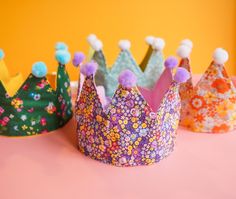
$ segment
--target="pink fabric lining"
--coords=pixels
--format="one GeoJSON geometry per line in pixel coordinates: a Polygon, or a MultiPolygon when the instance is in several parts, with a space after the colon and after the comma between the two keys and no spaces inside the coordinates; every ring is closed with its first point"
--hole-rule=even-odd
{"type": "Polygon", "coordinates": [[[152,89],[149,89],[138,87],[140,92],[143,96],[146,101],[147,101],[149,105],[155,113],[157,111],[164,96],[173,80],[171,70],[166,68],[160,78],[156,83],[152,89]]]}

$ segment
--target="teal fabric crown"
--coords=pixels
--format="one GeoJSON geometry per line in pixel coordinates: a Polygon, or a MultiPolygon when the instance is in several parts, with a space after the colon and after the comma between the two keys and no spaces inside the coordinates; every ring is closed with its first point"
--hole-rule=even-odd
{"type": "Polygon", "coordinates": [[[91,35],[88,37],[88,41],[94,51],[92,53],[91,59],[98,63],[98,69],[95,77],[95,81],[97,86],[101,85],[105,87],[106,96],[113,97],[114,92],[118,85],[118,77],[121,72],[125,69],[129,69],[136,75],[138,80],[137,85],[141,87],[152,88],[164,70],[163,57],[162,50],[165,44],[163,40],[159,38],[149,37],[146,38],[146,41],[149,47],[145,56],[143,60],[140,65],[137,64],[130,51],[130,42],[127,40],[122,40],[118,43],[121,50],[115,62],[112,67],[108,67],[106,61],[104,54],[102,50],[102,45],[101,41],[97,39],[95,35],[91,35]]]}
{"type": "Polygon", "coordinates": [[[72,109],[70,87],[70,80],[64,64],[69,62],[70,58],[70,54],[67,50],[67,46],[62,43],[58,43],[56,47],[56,52],[55,57],[59,63],[56,80],[56,90],[53,89],[46,77],[47,69],[46,65],[42,62],[38,62],[33,65],[32,72],[15,94],[14,96],[9,96],[2,82],[0,82],[0,135],[11,136],[26,136],[45,133],[56,129],[63,126],[65,124],[71,119],[73,113],[72,109]]]}

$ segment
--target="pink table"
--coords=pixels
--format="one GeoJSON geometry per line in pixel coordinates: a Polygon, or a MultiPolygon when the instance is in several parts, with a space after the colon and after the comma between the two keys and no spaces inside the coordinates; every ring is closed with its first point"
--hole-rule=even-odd
{"type": "Polygon", "coordinates": [[[165,198],[183,198],[220,199],[224,198],[231,199],[236,198],[236,192],[235,188],[236,184],[236,131],[225,134],[215,135],[201,134],[191,133],[182,129],[178,130],[177,144],[174,152],[166,159],[155,165],[132,168],[120,168],[103,164],[82,155],[76,148],[75,121],[73,120],[63,128],[52,133],[40,136],[21,138],[14,138],[0,137],[0,199],[47,199],[94,198],[113,199],[165,198]]]}
{"type": "Polygon", "coordinates": [[[48,134],[39,136],[20,138],[16,138],[0,137],[0,199],[71,199],[75,198],[84,199],[96,199],[100,198],[107,199],[128,199],[155,198],[208,199],[236,199],[236,131],[225,134],[221,134],[217,135],[192,133],[180,128],[178,132],[177,142],[175,151],[166,159],[154,165],[134,168],[120,168],[103,164],[84,156],[78,151],[76,146],[75,121],[71,120],[64,128],[48,134]]]}

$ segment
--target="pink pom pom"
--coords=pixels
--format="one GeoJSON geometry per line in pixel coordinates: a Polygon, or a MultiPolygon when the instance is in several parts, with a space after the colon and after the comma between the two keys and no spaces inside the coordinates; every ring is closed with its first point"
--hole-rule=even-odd
{"type": "Polygon", "coordinates": [[[172,69],[177,66],[178,62],[178,61],[175,57],[171,56],[167,58],[164,63],[165,67],[169,69],[172,69]]]}
{"type": "Polygon", "coordinates": [[[77,67],[84,61],[85,57],[85,55],[81,52],[76,52],[74,55],[74,57],[72,61],[74,66],[77,67]]]}
{"type": "Polygon", "coordinates": [[[87,63],[83,65],[82,65],[80,70],[83,75],[87,76],[94,75],[96,72],[98,66],[97,63],[92,61],[92,62],[87,63]]]}
{"type": "Polygon", "coordinates": [[[187,81],[190,77],[190,74],[185,68],[179,67],[176,72],[175,77],[174,75],[174,80],[179,83],[183,83],[187,81]]]}
{"type": "Polygon", "coordinates": [[[118,80],[121,85],[126,88],[131,88],[135,86],[137,81],[137,78],[133,72],[127,69],[127,70],[122,71],[120,75],[119,76],[118,80]]]}

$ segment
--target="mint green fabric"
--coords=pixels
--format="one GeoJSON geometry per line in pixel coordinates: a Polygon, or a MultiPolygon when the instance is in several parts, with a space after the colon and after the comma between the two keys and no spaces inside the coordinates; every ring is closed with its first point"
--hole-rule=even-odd
{"type": "Polygon", "coordinates": [[[45,133],[56,129],[62,126],[68,122],[72,116],[72,109],[70,89],[70,80],[64,65],[59,65],[57,75],[57,87],[56,91],[54,91],[45,77],[41,78],[38,78],[31,74],[28,77],[16,94],[10,98],[7,93],[1,81],[0,83],[0,135],[13,136],[25,136],[45,133]]]}
{"type": "Polygon", "coordinates": [[[119,75],[123,70],[128,69],[132,71],[137,77],[137,85],[143,87],[148,88],[152,88],[164,70],[163,61],[163,57],[162,52],[153,50],[147,61],[147,65],[142,67],[145,68],[143,72],[134,59],[130,51],[125,50],[121,51],[117,59],[114,64],[111,68],[107,67],[104,55],[102,51],[98,51],[94,52],[92,59],[97,62],[99,66],[97,72],[95,76],[95,81],[97,86],[100,85],[104,86],[106,94],[106,96],[112,97],[118,85],[118,80],[117,80],[119,75]]]}

